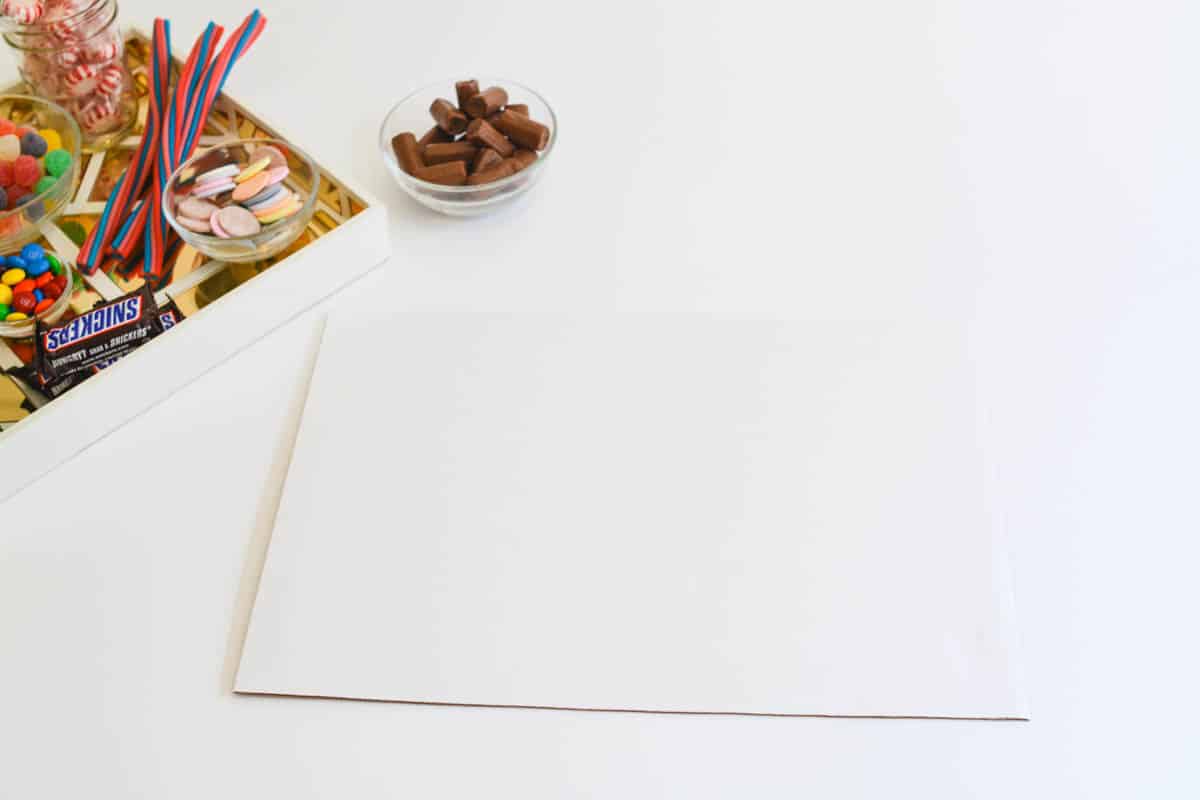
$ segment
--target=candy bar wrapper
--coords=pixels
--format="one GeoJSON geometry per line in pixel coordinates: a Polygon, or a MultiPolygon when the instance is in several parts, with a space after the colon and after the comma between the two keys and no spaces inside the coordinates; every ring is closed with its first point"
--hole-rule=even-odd
{"type": "Polygon", "coordinates": [[[145,284],[137,290],[111,301],[99,303],[91,310],[61,325],[48,326],[38,323],[35,336],[36,349],[33,364],[41,383],[46,386],[75,373],[91,372],[108,365],[161,333],[163,326],[150,287],[145,284]]]}
{"type": "Polygon", "coordinates": [[[167,303],[159,307],[159,318],[163,331],[170,329],[181,322],[185,318],[172,297],[167,303]]]}

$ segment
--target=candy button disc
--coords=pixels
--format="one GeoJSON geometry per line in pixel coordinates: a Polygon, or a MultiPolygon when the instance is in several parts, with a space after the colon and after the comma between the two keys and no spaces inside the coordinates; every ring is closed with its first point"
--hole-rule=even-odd
{"type": "Polygon", "coordinates": [[[243,183],[254,177],[270,166],[271,161],[270,157],[263,157],[247,166],[234,180],[238,183],[243,183]]]}
{"type": "Polygon", "coordinates": [[[252,236],[261,230],[261,225],[255,215],[240,206],[229,206],[218,212],[215,216],[220,226],[231,238],[252,236]]]}

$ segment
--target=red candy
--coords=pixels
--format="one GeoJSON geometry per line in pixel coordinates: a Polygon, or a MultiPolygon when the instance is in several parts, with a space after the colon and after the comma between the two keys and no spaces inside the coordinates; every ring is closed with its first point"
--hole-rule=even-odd
{"type": "Polygon", "coordinates": [[[40,314],[49,309],[54,304],[54,300],[48,297],[46,297],[36,305],[34,310],[36,314],[40,314]]]}
{"type": "Polygon", "coordinates": [[[14,294],[11,307],[15,311],[28,314],[34,310],[38,302],[33,294],[26,292],[27,293],[14,294]]]}
{"type": "Polygon", "coordinates": [[[8,209],[11,210],[16,208],[24,198],[28,196],[29,192],[25,188],[15,185],[10,188],[8,195],[8,209]]]}
{"type": "Polygon", "coordinates": [[[0,161],[0,187],[8,187],[12,185],[14,181],[12,162],[8,162],[0,161]]]}
{"type": "Polygon", "coordinates": [[[37,288],[36,282],[32,279],[27,278],[19,282],[11,288],[14,294],[31,293],[37,288]]]}
{"type": "Polygon", "coordinates": [[[16,128],[13,122],[4,118],[0,118],[0,135],[6,135],[14,133],[16,128]]]}
{"type": "Polygon", "coordinates": [[[13,171],[14,181],[17,185],[28,188],[33,187],[41,176],[41,168],[37,160],[32,155],[21,155],[13,163],[13,171]]]}
{"type": "Polygon", "coordinates": [[[67,286],[67,278],[65,273],[55,277],[49,285],[56,287],[59,293],[65,290],[67,286]]]}
{"type": "Polygon", "coordinates": [[[56,281],[52,281],[42,286],[43,297],[47,298],[54,299],[60,296],[62,292],[62,289],[56,281]]]}
{"type": "Polygon", "coordinates": [[[35,285],[39,288],[44,286],[52,281],[55,277],[53,273],[49,271],[43,273],[35,279],[35,285]]]}

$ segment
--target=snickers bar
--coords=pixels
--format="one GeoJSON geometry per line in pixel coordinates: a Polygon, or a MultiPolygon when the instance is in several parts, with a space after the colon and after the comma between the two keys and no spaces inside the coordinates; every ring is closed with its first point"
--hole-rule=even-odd
{"type": "Polygon", "coordinates": [[[42,382],[47,384],[71,374],[86,371],[121,357],[162,332],[163,326],[150,287],[145,284],[138,290],[111,301],[105,302],[69,321],[57,326],[43,326],[39,321],[35,338],[36,349],[34,365],[42,382]]]}

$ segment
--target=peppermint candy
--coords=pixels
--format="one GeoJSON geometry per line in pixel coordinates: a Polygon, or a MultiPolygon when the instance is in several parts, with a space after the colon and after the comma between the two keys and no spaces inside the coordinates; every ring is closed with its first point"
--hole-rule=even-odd
{"type": "Polygon", "coordinates": [[[4,15],[21,24],[29,25],[40,19],[45,12],[45,5],[43,0],[3,0],[0,11],[4,15]]]}
{"type": "Polygon", "coordinates": [[[81,63],[83,59],[81,51],[77,48],[64,48],[56,53],[55,60],[59,66],[68,69],[81,63]]]}
{"type": "Polygon", "coordinates": [[[84,58],[88,63],[96,65],[103,64],[113,60],[118,56],[119,45],[114,37],[92,41],[85,44],[82,53],[84,58]]]}
{"type": "Polygon", "coordinates": [[[84,97],[92,93],[97,85],[97,71],[89,64],[78,64],[66,73],[64,80],[69,91],[74,97],[84,97]]]}
{"type": "Polygon", "coordinates": [[[120,67],[111,64],[100,72],[97,79],[97,89],[101,94],[110,96],[118,94],[124,85],[124,74],[120,67]]]}
{"type": "Polygon", "coordinates": [[[117,105],[106,98],[98,96],[81,110],[78,116],[84,127],[90,131],[95,132],[112,126],[117,117],[117,105]]]}

